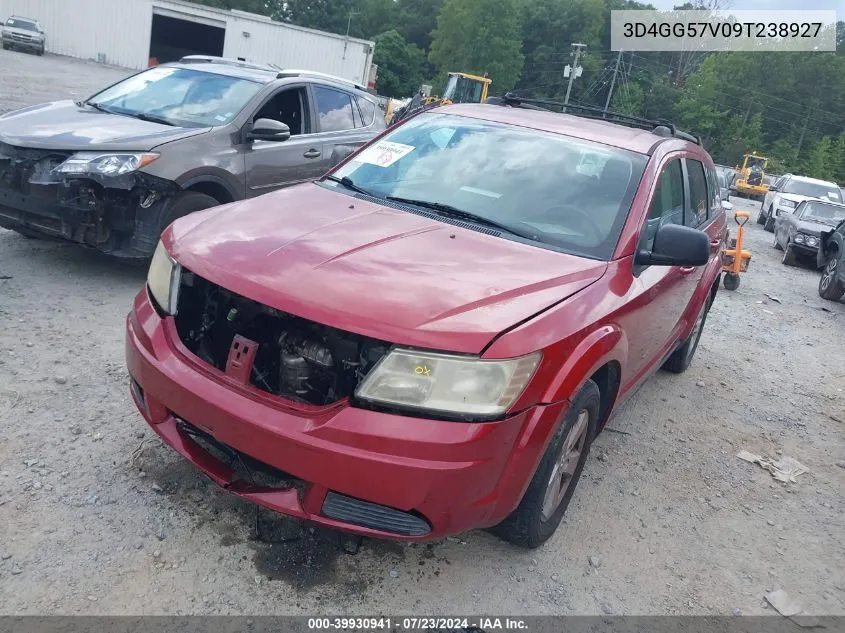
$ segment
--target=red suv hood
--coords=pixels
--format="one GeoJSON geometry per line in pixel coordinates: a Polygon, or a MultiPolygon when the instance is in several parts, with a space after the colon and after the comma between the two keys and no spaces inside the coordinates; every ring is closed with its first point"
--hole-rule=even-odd
{"type": "Polygon", "coordinates": [[[193,214],[174,223],[163,238],[171,253],[185,268],[232,291],[285,312],[348,331],[395,343],[478,354],[497,334],[595,282],[606,271],[606,263],[540,249],[367,202],[308,183],[241,202],[193,214]]]}

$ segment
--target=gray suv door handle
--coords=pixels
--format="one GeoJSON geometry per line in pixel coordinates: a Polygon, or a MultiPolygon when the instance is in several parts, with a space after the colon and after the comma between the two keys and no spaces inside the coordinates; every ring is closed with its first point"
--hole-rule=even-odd
{"type": "Polygon", "coordinates": [[[303,155],[304,157],[309,159],[316,158],[320,157],[321,153],[320,150],[318,150],[313,148],[306,151],[303,155]]]}

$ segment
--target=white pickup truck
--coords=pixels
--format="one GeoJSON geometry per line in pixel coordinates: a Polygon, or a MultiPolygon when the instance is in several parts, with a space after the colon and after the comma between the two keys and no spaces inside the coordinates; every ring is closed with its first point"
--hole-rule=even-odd
{"type": "Polygon", "coordinates": [[[805,200],[813,198],[840,203],[843,203],[842,192],[836,183],[817,179],[787,174],[778,179],[769,189],[761,205],[761,210],[756,222],[764,227],[766,231],[773,232],[776,218],[780,212],[792,213],[799,203],[805,200]]]}

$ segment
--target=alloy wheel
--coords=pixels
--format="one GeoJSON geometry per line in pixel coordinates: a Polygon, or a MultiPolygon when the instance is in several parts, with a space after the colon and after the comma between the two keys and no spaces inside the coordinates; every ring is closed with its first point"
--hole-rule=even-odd
{"type": "Polygon", "coordinates": [[[552,517],[564,498],[578,466],[579,461],[586,444],[587,432],[589,425],[589,412],[585,409],[580,411],[576,421],[570,430],[563,444],[560,455],[553,469],[548,481],[542,505],[542,517],[545,521],[552,517]]]}

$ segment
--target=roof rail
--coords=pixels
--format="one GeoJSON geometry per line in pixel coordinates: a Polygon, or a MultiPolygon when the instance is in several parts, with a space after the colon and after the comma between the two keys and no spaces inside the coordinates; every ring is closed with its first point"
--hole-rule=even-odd
{"type": "Polygon", "coordinates": [[[277,74],[277,78],[301,77],[308,77],[321,78],[352,86],[357,89],[366,91],[365,87],[353,81],[337,76],[320,72],[307,70],[287,69],[281,69],[277,74]]]}
{"type": "Polygon", "coordinates": [[[269,72],[276,72],[277,69],[267,64],[261,64],[220,57],[204,55],[189,55],[181,58],[178,63],[213,63],[237,67],[264,71],[269,72]]]}
{"type": "Polygon", "coordinates": [[[650,131],[660,136],[677,138],[702,145],[699,137],[677,129],[672,123],[664,120],[649,119],[612,111],[605,111],[600,108],[575,104],[565,104],[551,100],[526,98],[508,93],[503,97],[493,97],[486,99],[489,104],[526,109],[544,110],[552,112],[556,111],[586,118],[607,121],[650,131]]]}

